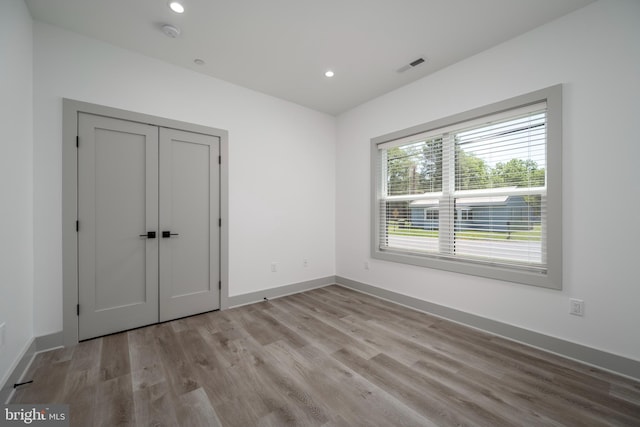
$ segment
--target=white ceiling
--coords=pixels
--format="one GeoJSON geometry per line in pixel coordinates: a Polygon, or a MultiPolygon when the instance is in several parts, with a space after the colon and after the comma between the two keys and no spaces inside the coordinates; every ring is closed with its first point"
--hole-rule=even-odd
{"type": "Polygon", "coordinates": [[[489,48],[588,4],[594,0],[263,0],[182,0],[186,10],[181,16],[168,9],[168,0],[25,0],[34,18],[45,22],[230,82],[331,114],[336,115],[364,102],[489,48]],[[176,40],[165,36],[159,28],[166,23],[180,27],[182,33],[176,40]],[[400,74],[397,69],[422,56],[428,59],[425,63],[400,74]],[[323,76],[327,69],[335,70],[335,77],[329,79],[323,76]],[[197,57],[207,63],[199,67],[192,61],[197,57]]]}

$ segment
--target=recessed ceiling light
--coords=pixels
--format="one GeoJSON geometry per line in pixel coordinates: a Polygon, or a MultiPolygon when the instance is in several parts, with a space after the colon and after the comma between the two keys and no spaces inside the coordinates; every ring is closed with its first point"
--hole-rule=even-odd
{"type": "Polygon", "coordinates": [[[329,78],[333,77],[335,75],[333,71],[332,70],[328,70],[325,72],[325,76],[329,78]]]}
{"type": "Polygon", "coordinates": [[[175,1],[171,1],[169,4],[170,9],[176,13],[180,14],[184,12],[184,6],[179,2],[175,1]]]}
{"type": "Polygon", "coordinates": [[[195,58],[193,62],[197,65],[201,66],[205,64],[205,61],[199,58],[195,58]]]}

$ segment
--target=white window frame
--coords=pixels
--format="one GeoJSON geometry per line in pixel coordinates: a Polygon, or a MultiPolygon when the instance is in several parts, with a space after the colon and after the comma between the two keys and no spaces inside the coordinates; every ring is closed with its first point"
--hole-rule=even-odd
{"type": "MultiPolygon", "coordinates": [[[[562,84],[546,88],[451,116],[371,139],[371,256],[375,259],[439,269],[465,274],[554,289],[562,290],[562,102],[562,84]],[[547,107],[546,126],[547,131],[546,146],[547,159],[546,168],[546,226],[542,238],[546,240],[546,268],[541,271],[529,271],[497,263],[476,263],[463,259],[453,259],[439,256],[438,253],[418,253],[388,248],[381,249],[380,240],[382,223],[380,206],[385,178],[381,147],[399,144],[402,139],[409,139],[419,134],[433,134],[441,132],[445,128],[474,122],[487,116],[510,112],[545,101],[547,107]]],[[[441,211],[440,218],[441,230],[449,225],[445,221],[453,221],[453,212],[443,216],[441,211]]],[[[454,244],[441,238],[439,243],[441,252],[446,252],[448,246],[454,244]]],[[[445,174],[452,173],[444,162],[443,153],[443,184],[446,179],[445,174]]],[[[437,198],[442,197],[442,193],[432,193],[430,197],[437,198]]],[[[443,187],[443,192],[449,191],[443,187]]]]}

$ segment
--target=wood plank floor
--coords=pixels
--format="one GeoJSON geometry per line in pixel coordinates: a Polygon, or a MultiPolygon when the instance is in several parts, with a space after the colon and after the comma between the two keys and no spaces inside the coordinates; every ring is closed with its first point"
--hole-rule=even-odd
{"type": "Polygon", "coordinates": [[[235,309],[205,314],[83,342],[74,347],[38,354],[26,377],[35,381],[18,389],[11,403],[70,403],[72,426],[76,426],[303,426],[640,426],[640,383],[549,354],[337,286],[327,287],[235,309]]]}

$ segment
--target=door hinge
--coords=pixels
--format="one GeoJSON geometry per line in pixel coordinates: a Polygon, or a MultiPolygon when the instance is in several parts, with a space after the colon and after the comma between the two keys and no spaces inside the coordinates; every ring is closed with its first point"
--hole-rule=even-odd
{"type": "Polygon", "coordinates": [[[221,156],[218,156],[219,164],[221,164],[221,156]]]}
{"type": "Polygon", "coordinates": [[[219,219],[219,227],[221,227],[222,223],[222,221],[220,217],[219,219]]]}
{"type": "Polygon", "coordinates": [[[77,316],[79,316],[80,311],[80,307],[78,303],[76,308],[77,316]]]}
{"type": "Polygon", "coordinates": [[[219,291],[221,288],[221,281],[219,281],[219,291]]]}
{"type": "Polygon", "coordinates": [[[80,231],[79,230],[79,222],[80,221],[76,220],[76,232],[80,231]]]}
{"type": "Polygon", "coordinates": [[[76,147],[79,147],[79,136],[76,136],[76,147]]]}

